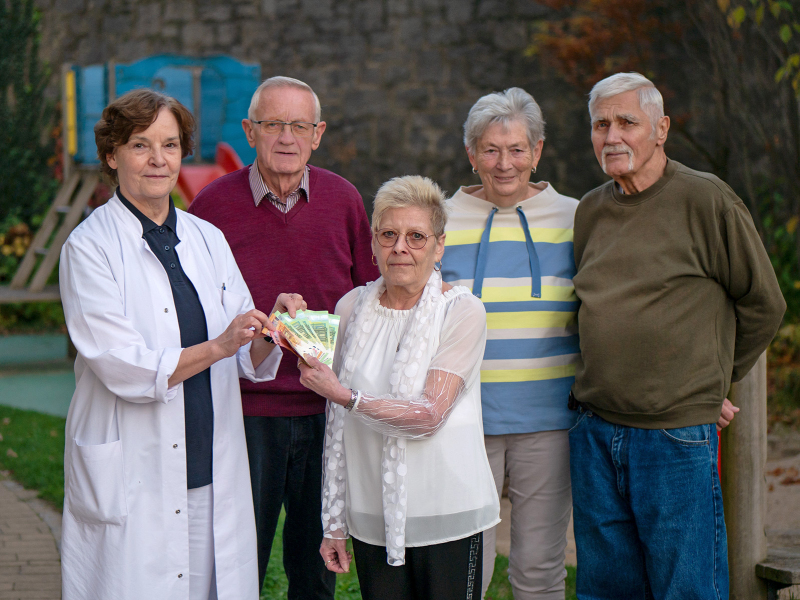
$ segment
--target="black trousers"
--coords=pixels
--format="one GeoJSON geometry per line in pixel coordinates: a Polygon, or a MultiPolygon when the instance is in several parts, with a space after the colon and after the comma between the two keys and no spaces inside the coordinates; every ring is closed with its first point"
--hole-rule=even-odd
{"type": "Polygon", "coordinates": [[[482,532],[466,538],[429,546],[406,548],[405,566],[388,566],[385,547],[368,544],[352,538],[355,563],[363,600],[480,600],[482,584],[482,532]]]}
{"type": "Polygon", "coordinates": [[[259,583],[262,588],[281,508],[285,505],[286,515],[283,530],[283,565],[289,583],[288,600],[334,600],[335,574],[325,568],[319,550],[322,538],[321,503],[322,457],[324,441],[325,414],[299,417],[244,417],[257,531],[257,544],[259,568],[259,583]]]}

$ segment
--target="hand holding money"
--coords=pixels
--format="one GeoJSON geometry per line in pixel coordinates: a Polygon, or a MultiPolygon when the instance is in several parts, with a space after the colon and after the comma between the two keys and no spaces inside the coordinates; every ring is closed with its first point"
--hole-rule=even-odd
{"type": "Polygon", "coordinates": [[[307,310],[307,305],[300,294],[294,293],[281,293],[278,297],[274,306],[270,314],[274,314],[275,312],[288,313],[291,318],[295,318],[297,310],[307,310]]]}

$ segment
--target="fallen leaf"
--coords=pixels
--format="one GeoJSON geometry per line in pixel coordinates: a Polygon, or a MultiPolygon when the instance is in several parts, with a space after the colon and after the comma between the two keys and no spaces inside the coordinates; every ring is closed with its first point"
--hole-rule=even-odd
{"type": "Polygon", "coordinates": [[[12,450],[14,449],[9,448],[6,453],[7,456],[13,458],[17,458],[18,456],[18,454],[17,453],[12,450]]]}
{"type": "Polygon", "coordinates": [[[771,483],[768,487],[768,491],[771,492],[774,490],[774,485],[772,484],[771,483]]]}
{"type": "Polygon", "coordinates": [[[785,472],[785,468],[779,467],[771,471],[767,472],[767,475],[774,476],[776,477],[781,475],[785,472]]]}
{"type": "Polygon", "coordinates": [[[50,436],[52,437],[56,437],[58,436],[58,432],[55,430],[51,430],[50,432],[50,436]]]}
{"type": "Polygon", "coordinates": [[[3,440],[3,437],[1,433],[0,435],[0,442],[4,441],[3,440]]]}
{"type": "Polygon", "coordinates": [[[8,425],[11,423],[11,419],[8,417],[4,417],[2,420],[2,424],[4,425],[8,425]]]}
{"type": "Polygon", "coordinates": [[[780,481],[781,485],[789,485],[800,484],[800,477],[787,475],[783,480],[780,481]]]}

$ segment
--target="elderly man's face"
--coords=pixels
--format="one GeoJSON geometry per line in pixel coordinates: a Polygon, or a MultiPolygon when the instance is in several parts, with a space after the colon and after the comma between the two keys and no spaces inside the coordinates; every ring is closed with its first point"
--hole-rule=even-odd
{"type": "MultiPolygon", "coordinates": [[[[259,168],[263,176],[295,175],[302,172],[310,157],[313,150],[318,149],[326,124],[321,121],[310,136],[306,137],[294,135],[289,126],[284,126],[280,134],[267,134],[263,127],[245,119],[243,124],[250,146],[256,148],[259,168]]],[[[304,122],[311,123],[315,122],[315,103],[312,94],[305,90],[289,87],[266,88],[262,93],[254,120],[261,121],[304,122]]]]}
{"type": "Polygon", "coordinates": [[[653,157],[657,147],[663,144],[666,139],[666,131],[663,127],[663,117],[654,136],[649,116],[640,107],[637,91],[633,90],[599,101],[595,107],[592,117],[592,141],[596,157],[606,174],[615,179],[635,176],[653,157]]]}

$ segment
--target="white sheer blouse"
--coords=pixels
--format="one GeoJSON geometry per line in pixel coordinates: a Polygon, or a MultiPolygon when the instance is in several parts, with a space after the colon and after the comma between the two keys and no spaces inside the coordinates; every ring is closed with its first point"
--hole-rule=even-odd
{"type": "MultiPolygon", "coordinates": [[[[325,438],[334,442],[326,449],[323,492],[323,526],[326,537],[341,538],[351,535],[369,544],[386,545],[382,497],[383,491],[382,471],[383,435],[406,438],[405,482],[407,487],[405,547],[423,546],[464,538],[499,523],[499,502],[484,447],[480,400],[480,367],[486,340],[486,317],[482,303],[461,286],[445,292],[432,320],[431,348],[418,348],[407,368],[416,368],[411,399],[392,396],[390,380],[397,350],[412,311],[400,311],[377,306],[377,321],[369,332],[360,332],[361,359],[352,376],[351,386],[363,394],[354,410],[346,414],[341,431],[333,431],[335,424],[329,419],[325,438]]],[[[341,299],[336,308],[343,324],[338,339],[343,341],[349,317],[363,288],[357,288],[341,299]]],[[[343,358],[337,349],[336,373],[343,358]]]]}

